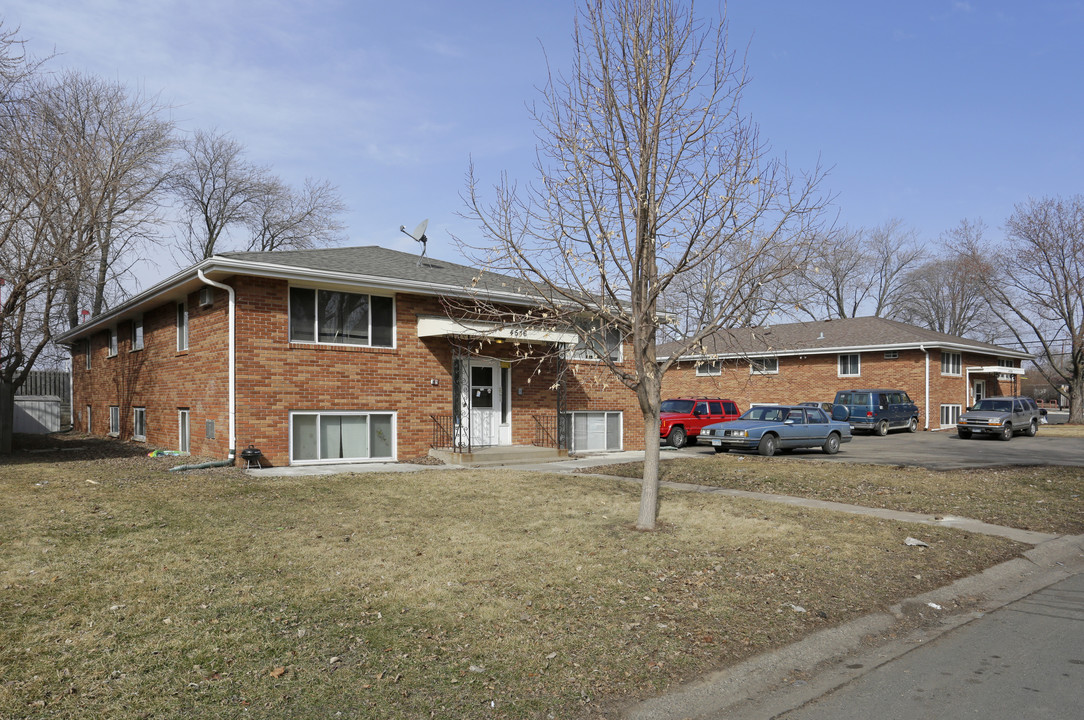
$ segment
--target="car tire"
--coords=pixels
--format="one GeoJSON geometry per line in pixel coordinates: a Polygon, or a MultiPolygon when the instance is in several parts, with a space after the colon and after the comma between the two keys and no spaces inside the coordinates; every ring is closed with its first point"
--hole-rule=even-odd
{"type": "Polygon", "coordinates": [[[673,427],[667,437],[667,442],[671,447],[680,448],[686,444],[687,436],[684,428],[679,426],[677,427],[673,427]]]}
{"type": "Polygon", "coordinates": [[[839,450],[840,446],[840,435],[834,432],[829,434],[822,446],[822,450],[825,454],[832,455],[836,454],[839,450]]]}
{"type": "Polygon", "coordinates": [[[959,439],[970,439],[972,436],[972,431],[969,429],[960,428],[957,432],[959,439]]]}
{"type": "Polygon", "coordinates": [[[999,439],[1003,441],[1008,441],[1012,439],[1013,435],[1013,429],[1011,424],[1006,423],[1002,428],[998,436],[999,439]]]}
{"type": "Polygon", "coordinates": [[[918,422],[917,418],[913,417],[910,420],[907,428],[909,433],[913,433],[917,432],[918,428],[918,422]]]}
{"type": "Polygon", "coordinates": [[[1038,423],[1036,420],[1032,420],[1026,432],[1029,437],[1033,437],[1037,434],[1038,430],[1038,423]]]}
{"type": "Polygon", "coordinates": [[[728,452],[728,448],[723,447],[719,446],[713,446],[714,452],[718,454],[728,452]]]}
{"type": "Polygon", "coordinates": [[[882,437],[887,435],[889,429],[889,425],[887,420],[881,420],[875,427],[874,431],[877,435],[882,437]]]}
{"type": "Polygon", "coordinates": [[[762,438],[758,446],[758,450],[759,454],[766,457],[770,457],[774,455],[777,449],[777,445],[778,441],[776,436],[772,434],[765,434],[762,438]]]}

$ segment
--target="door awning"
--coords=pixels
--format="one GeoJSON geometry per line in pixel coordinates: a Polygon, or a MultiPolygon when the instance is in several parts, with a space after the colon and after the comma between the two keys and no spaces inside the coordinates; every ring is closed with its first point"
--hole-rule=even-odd
{"type": "Polygon", "coordinates": [[[973,366],[965,368],[968,374],[981,373],[994,373],[1002,375],[1023,375],[1025,371],[1021,368],[997,366],[973,366]]]}
{"type": "Polygon", "coordinates": [[[436,316],[418,316],[417,337],[462,336],[529,343],[553,343],[576,344],[580,337],[574,332],[565,332],[537,327],[509,324],[503,324],[436,316]]]}

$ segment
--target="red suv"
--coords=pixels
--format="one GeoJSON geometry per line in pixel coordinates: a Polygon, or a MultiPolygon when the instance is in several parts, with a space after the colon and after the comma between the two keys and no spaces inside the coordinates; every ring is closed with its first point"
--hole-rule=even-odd
{"type": "Polygon", "coordinates": [[[741,414],[736,403],[731,400],[716,398],[677,398],[663,401],[661,405],[660,421],[660,438],[665,439],[671,447],[679,448],[688,443],[695,443],[702,428],[710,424],[737,419],[741,414]]]}

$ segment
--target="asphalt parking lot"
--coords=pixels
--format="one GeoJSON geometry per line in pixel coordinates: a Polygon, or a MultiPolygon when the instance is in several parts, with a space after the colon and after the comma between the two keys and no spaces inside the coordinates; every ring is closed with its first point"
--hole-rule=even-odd
{"type": "MultiPolygon", "coordinates": [[[[839,454],[832,456],[826,455],[818,449],[793,451],[792,457],[809,456],[828,461],[894,465],[911,465],[940,470],[1016,465],[1020,466],[1051,465],[1084,466],[1084,438],[1044,437],[1042,426],[1036,437],[1018,435],[1008,442],[992,438],[959,439],[954,430],[918,432],[893,431],[883,438],[856,432],[852,441],[842,445],[839,454]]],[[[683,448],[676,452],[693,455],[715,455],[713,449],[706,442],[683,448]]],[[[664,449],[664,453],[676,451],[664,449]]]]}

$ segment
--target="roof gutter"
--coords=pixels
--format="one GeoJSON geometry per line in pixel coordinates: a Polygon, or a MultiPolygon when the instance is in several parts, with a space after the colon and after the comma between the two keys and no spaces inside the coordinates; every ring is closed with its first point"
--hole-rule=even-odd
{"type": "Polygon", "coordinates": [[[229,447],[228,464],[233,466],[236,456],[236,359],[235,350],[236,346],[235,325],[236,297],[233,287],[217,281],[212,280],[206,276],[202,268],[197,270],[198,278],[208,285],[227,291],[229,300],[228,309],[228,405],[229,447]]]}

